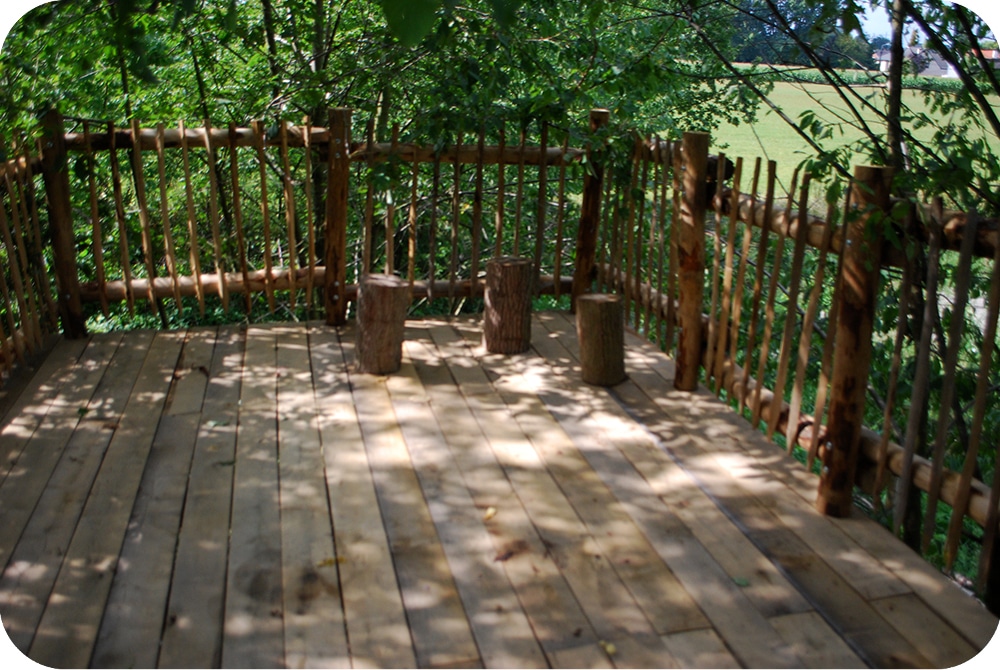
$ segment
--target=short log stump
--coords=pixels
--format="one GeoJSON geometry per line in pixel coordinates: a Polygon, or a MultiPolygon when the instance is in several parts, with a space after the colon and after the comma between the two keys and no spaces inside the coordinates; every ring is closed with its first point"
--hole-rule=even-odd
{"type": "Polygon", "coordinates": [[[381,375],[397,372],[401,365],[405,321],[411,298],[409,282],[394,275],[371,274],[363,277],[359,288],[357,324],[356,361],[358,372],[381,375]]]}
{"type": "Polygon", "coordinates": [[[576,320],[583,382],[600,386],[612,386],[622,382],[626,379],[624,360],[624,308],[621,296],[609,294],[582,294],[577,299],[577,311],[576,320]]]}
{"type": "Polygon", "coordinates": [[[530,347],[532,291],[534,275],[534,264],[530,259],[504,256],[492,258],[487,262],[483,335],[485,348],[489,353],[512,354],[524,352],[530,347]]]}

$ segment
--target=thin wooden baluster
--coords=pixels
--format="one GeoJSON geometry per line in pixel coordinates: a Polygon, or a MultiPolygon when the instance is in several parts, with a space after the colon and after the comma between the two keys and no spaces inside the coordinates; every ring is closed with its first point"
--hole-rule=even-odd
{"type": "Polygon", "coordinates": [[[411,291],[415,281],[415,273],[417,242],[418,187],[419,183],[419,161],[413,160],[411,167],[411,187],[408,217],[409,244],[408,249],[408,270],[407,275],[411,291]]]}
{"type": "Polygon", "coordinates": [[[436,278],[437,225],[440,194],[440,183],[441,169],[440,155],[435,153],[433,164],[431,203],[430,232],[428,262],[428,301],[432,301],[435,297],[434,286],[436,278]]]}
{"type": "Polygon", "coordinates": [[[296,265],[298,244],[296,226],[296,217],[295,196],[289,158],[287,125],[283,120],[279,120],[279,131],[280,153],[282,164],[282,178],[287,234],[287,248],[289,284],[289,308],[294,312],[296,305],[296,295],[298,286],[296,275],[296,265]]]}
{"type": "Polygon", "coordinates": [[[541,150],[541,161],[539,165],[537,206],[534,236],[534,251],[533,255],[534,265],[533,294],[538,296],[540,287],[540,278],[546,218],[548,203],[548,162],[547,157],[549,125],[547,121],[542,121],[541,126],[540,146],[541,150]]]}
{"type": "Polygon", "coordinates": [[[138,212],[141,228],[141,238],[148,279],[147,286],[147,295],[151,310],[155,315],[159,315],[158,303],[154,290],[154,282],[156,275],[156,269],[153,261],[151,229],[146,192],[139,123],[137,119],[133,118],[131,124],[133,142],[132,159],[135,189],[138,212]]]}
{"type": "Polygon", "coordinates": [[[565,208],[565,188],[567,167],[565,158],[568,152],[569,136],[568,131],[565,135],[562,150],[557,191],[557,227],[553,277],[554,277],[554,294],[557,301],[561,296],[561,271],[563,246],[565,208]]]}
{"type": "Polygon", "coordinates": [[[525,160],[526,128],[522,126],[520,134],[520,141],[518,157],[518,182],[516,198],[515,223],[512,256],[520,256],[520,241],[521,235],[522,213],[525,170],[525,160]]]}
{"type": "MultiPolygon", "coordinates": [[[[733,270],[738,222],[738,204],[743,166],[743,158],[737,158],[734,171],[731,198],[731,206],[728,225],[725,256],[723,267],[722,301],[719,322],[717,330],[717,339],[713,365],[715,380],[715,395],[719,396],[724,385],[723,380],[723,373],[728,345],[727,336],[731,331],[730,317],[733,311],[733,270]]],[[[721,192],[721,180],[718,186],[721,192]]]]}
{"type": "Polygon", "coordinates": [[[229,129],[230,176],[234,219],[237,237],[237,246],[244,289],[244,300],[247,317],[252,313],[252,293],[250,285],[247,254],[242,206],[242,199],[239,181],[240,168],[238,162],[237,145],[236,141],[237,131],[235,123],[230,122],[229,129]]]}
{"type": "Polygon", "coordinates": [[[313,305],[316,265],[316,250],[314,206],[313,192],[311,182],[313,177],[312,158],[312,127],[310,118],[306,116],[303,120],[302,130],[304,147],[304,168],[309,182],[305,189],[306,196],[307,244],[307,256],[308,272],[306,276],[306,306],[308,311],[312,311],[313,305]]]}
{"type": "MultiPolygon", "coordinates": [[[[18,327],[14,317],[16,312],[15,303],[12,302],[9,285],[7,281],[5,272],[0,272],[0,294],[2,294],[3,302],[5,308],[4,313],[7,321],[15,357],[19,360],[23,358],[26,348],[23,336],[18,327]]],[[[0,216],[6,217],[5,212],[0,212],[0,216]]]]}
{"type": "MultiPolygon", "coordinates": [[[[800,290],[806,240],[808,233],[808,199],[811,175],[806,173],[803,179],[800,199],[798,205],[797,222],[792,259],[792,265],[787,297],[785,321],[782,333],[777,374],[774,389],[776,405],[770,413],[766,434],[769,439],[773,437],[780,413],[780,404],[785,395],[785,388],[794,342],[795,331],[798,320],[798,297],[800,290]]],[[[791,225],[791,209],[788,208],[789,226],[791,225]]],[[[792,443],[788,448],[790,453],[794,447],[792,443]]]]}
{"type": "MultiPolygon", "coordinates": [[[[712,362],[720,330],[726,327],[721,322],[716,310],[719,305],[721,288],[720,281],[722,258],[723,219],[721,209],[715,207],[714,196],[706,200],[709,211],[714,211],[715,224],[712,233],[713,255],[711,279],[711,295],[708,313],[707,343],[705,361],[705,370],[706,382],[714,376],[716,371],[712,362]]],[[[720,189],[725,180],[725,174],[726,158],[724,153],[720,153],[717,158],[716,188],[720,189]]]]}
{"type": "Polygon", "coordinates": [[[107,295],[106,271],[104,266],[103,237],[98,205],[98,197],[96,185],[96,166],[92,148],[89,124],[85,120],[83,127],[86,160],[88,172],[88,184],[90,211],[92,228],[92,252],[94,256],[97,283],[99,288],[99,298],[102,312],[106,317],[109,313],[109,306],[107,295]]]}
{"type": "MultiPolygon", "coordinates": [[[[659,189],[659,163],[658,159],[659,147],[659,142],[658,138],[649,137],[647,141],[650,147],[650,154],[644,167],[643,182],[643,191],[644,195],[649,186],[648,177],[648,167],[651,162],[653,166],[652,186],[653,198],[650,210],[650,217],[648,229],[646,265],[646,277],[647,293],[644,298],[645,311],[644,316],[645,331],[648,339],[659,342],[659,334],[654,323],[655,319],[653,300],[653,292],[654,284],[657,222],[659,209],[658,193],[659,189]]],[[[658,313],[658,304],[655,309],[658,313]]]]}
{"type": "MultiPolygon", "coordinates": [[[[776,175],[776,161],[768,161],[767,181],[764,205],[764,225],[758,241],[754,287],[751,302],[752,307],[750,324],[748,330],[746,351],[744,359],[744,373],[741,380],[741,389],[738,395],[738,412],[742,415],[746,407],[750,407],[753,414],[754,399],[748,397],[748,388],[751,371],[753,367],[753,354],[755,349],[761,312],[761,300],[763,291],[765,267],[770,237],[770,228],[769,223],[773,210],[776,175]]],[[[758,399],[762,381],[757,378],[753,395],[758,399]]]]}
{"type": "Polygon", "coordinates": [[[944,377],[941,389],[938,422],[933,452],[931,478],[928,488],[927,505],[924,520],[921,547],[923,553],[927,553],[936,529],[936,513],[940,495],[948,430],[951,424],[951,411],[955,388],[959,357],[970,284],[972,258],[979,218],[974,216],[967,220],[959,255],[958,267],[954,277],[954,299],[944,363],[944,377]]]}
{"type": "Polygon", "coordinates": [[[662,351],[665,347],[664,316],[663,303],[663,290],[666,212],[667,208],[667,187],[668,159],[672,154],[669,142],[661,140],[656,136],[657,159],[653,182],[657,200],[655,228],[656,232],[656,258],[654,266],[656,270],[656,281],[655,285],[658,297],[654,308],[656,341],[662,351]]]}
{"type": "MultiPolygon", "coordinates": [[[[785,231],[778,235],[775,246],[774,260],[765,308],[765,317],[764,330],[758,362],[757,377],[757,385],[754,391],[753,398],[751,423],[755,428],[759,425],[761,418],[761,395],[764,384],[764,377],[770,350],[770,342],[772,334],[775,316],[775,303],[783,262],[783,256],[785,241],[789,234],[787,226],[785,231]]],[[[794,171],[785,207],[786,217],[789,227],[791,222],[791,212],[798,181],[798,168],[794,171]]],[[[783,397],[781,390],[775,390],[773,402],[780,403],[783,397]]]]}
{"type": "Polygon", "coordinates": [[[262,121],[256,120],[252,125],[258,162],[261,196],[261,208],[264,239],[265,289],[269,310],[273,314],[276,308],[274,293],[274,285],[271,234],[267,187],[266,159],[264,145],[264,131],[262,121]]]}
{"type": "MultiPolygon", "coordinates": [[[[829,203],[826,218],[827,223],[819,250],[818,266],[812,282],[813,286],[803,320],[798,349],[796,373],[790,405],[789,418],[786,430],[786,442],[790,454],[798,440],[798,435],[805,381],[814,328],[821,298],[825,288],[826,267],[835,228],[832,222],[835,216],[835,203],[829,203]]],[[[818,431],[818,425],[813,425],[813,431],[818,431]]],[[[818,417],[813,419],[818,423],[818,417]]]]}
{"type": "MultiPolygon", "coordinates": [[[[831,388],[834,346],[836,342],[836,329],[842,292],[843,276],[843,248],[837,258],[834,287],[831,303],[832,307],[828,318],[827,333],[824,341],[819,379],[817,385],[816,400],[813,411],[814,428],[807,458],[807,468],[811,471],[819,449],[820,438],[826,432],[822,429],[826,404],[831,388]]],[[[848,188],[843,209],[844,214],[840,229],[842,240],[846,239],[848,227],[848,218],[846,214],[851,208],[852,189],[848,188]]]]}
{"type": "MultiPolygon", "coordinates": [[[[902,362],[902,351],[908,329],[908,317],[913,286],[914,264],[904,263],[898,310],[898,317],[886,399],[883,414],[882,430],[879,443],[875,482],[872,493],[876,510],[881,512],[883,508],[880,492],[884,486],[888,473],[888,449],[893,429],[893,421],[892,414],[895,409],[899,375],[902,362]]],[[[832,205],[827,220],[832,220],[832,205]]],[[[817,281],[817,291],[822,282],[817,281]]]]}
{"type": "MultiPolygon", "coordinates": [[[[680,217],[682,191],[681,186],[681,177],[683,161],[681,151],[682,143],[674,140],[671,150],[672,167],[670,174],[672,193],[672,206],[670,230],[668,239],[669,247],[669,265],[670,269],[667,278],[667,306],[665,339],[667,351],[673,351],[675,330],[677,326],[677,300],[679,264],[678,239],[678,224],[680,217]]],[[[665,170],[664,179],[667,179],[665,170]]]]}
{"type": "Polygon", "coordinates": [[[58,308],[53,297],[54,293],[50,281],[46,262],[42,252],[45,246],[42,237],[36,195],[34,185],[34,179],[28,145],[25,145],[23,154],[25,163],[25,179],[24,186],[26,203],[30,202],[30,217],[32,224],[34,251],[34,259],[33,266],[40,278],[50,326],[53,331],[57,330],[59,326],[58,308]]]}
{"type": "Polygon", "coordinates": [[[506,162],[503,157],[506,147],[506,139],[505,128],[502,124],[499,133],[499,150],[500,160],[498,164],[497,187],[497,195],[494,225],[495,229],[495,244],[494,255],[498,257],[503,255],[502,247],[503,239],[503,225],[505,201],[505,180],[506,162]]]}
{"type": "MultiPolygon", "coordinates": [[[[746,276],[753,236],[753,221],[762,163],[759,156],[755,161],[751,187],[751,205],[749,211],[749,219],[744,227],[734,295],[729,341],[729,357],[734,367],[737,363],[738,345],[744,298],[746,276]]],[[[736,212],[739,200],[738,185],[734,183],[733,198],[731,204],[732,210],[736,212]]]]}
{"type": "MultiPolygon", "coordinates": [[[[384,223],[385,229],[385,274],[395,274],[395,235],[396,231],[395,220],[395,202],[392,190],[395,178],[389,180],[388,190],[386,192],[386,210],[384,223]]],[[[394,123],[392,130],[391,149],[390,156],[396,156],[398,151],[399,125],[394,123]]]]}
{"type": "Polygon", "coordinates": [[[481,294],[481,286],[479,278],[480,251],[482,232],[483,190],[484,174],[485,126],[481,126],[478,137],[473,207],[470,275],[471,285],[471,296],[476,297],[481,294]]]}
{"type": "MultiPolygon", "coordinates": [[[[7,250],[7,264],[9,268],[14,290],[14,295],[21,321],[21,328],[28,353],[33,353],[36,349],[39,338],[36,337],[29,308],[26,300],[23,279],[18,258],[18,251],[15,247],[8,224],[8,218],[4,207],[0,206],[0,236],[7,250]]],[[[7,297],[8,311],[10,311],[10,303],[7,297]]],[[[16,330],[12,323],[12,330],[16,330]]],[[[0,275],[6,274],[0,271],[0,275]]]]}
{"type": "Polygon", "coordinates": [[[929,233],[927,257],[926,295],[922,317],[920,338],[917,347],[915,369],[913,374],[912,391],[903,448],[903,461],[897,485],[893,524],[894,532],[898,535],[903,524],[911,490],[913,463],[920,441],[921,425],[926,419],[926,405],[929,389],[933,327],[937,307],[940,258],[943,229],[943,205],[939,196],[933,200],[931,218],[925,223],[929,233]]]}
{"type": "Polygon", "coordinates": [[[187,133],[183,120],[178,122],[180,135],[185,183],[187,222],[189,241],[189,251],[191,271],[194,280],[196,295],[199,305],[200,314],[203,318],[205,312],[205,300],[200,258],[200,240],[197,228],[197,222],[194,203],[190,164],[190,154],[187,133]]]}
{"type": "Polygon", "coordinates": [[[175,302],[179,316],[183,312],[183,306],[181,298],[179,281],[177,269],[175,247],[171,229],[167,191],[164,146],[164,124],[160,123],[157,126],[156,147],[159,184],[160,212],[164,238],[165,259],[172,282],[175,302]]]}
{"type": "Polygon", "coordinates": [[[23,321],[22,327],[29,336],[32,343],[39,348],[43,343],[42,332],[40,320],[39,307],[32,284],[30,274],[30,267],[27,254],[27,246],[24,241],[22,220],[19,209],[16,205],[17,199],[10,177],[10,172],[5,172],[4,177],[6,188],[11,206],[11,216],[10,220],[17,254],[16,262],[9,265],[12,273],[17,272],[21,275],[19,279],[24,289],[25,297],[28,310],[23,321]]]}
{"type": "Polygon", "coordinates": [[[127,308],[130,316],[134,316],[134,295],[132,284],[130,253],[124,207],[119,163],[117,149],[117,136],[113,124],[108,122],[108,132],[110,140],[109,158],[112,174],[113,194],[119,239],[120,260],[123,279],[125,286],[127,308]]]}
{"type": "Polygon", "coordinates": [[[644,258],[643,243],[645,239],[644,235],[646,200],[645,196],[648,183],[648,161],[646,157],[644,144],[640,141],[640,149],[639,156],[641,168],[639,179],[635,193],[640,194],[638,204],[636,219],[636,231],[635,268],[633,280],[636,299],[634,317],[634,322],[636,329],[641,328],[643,322],[642,313],[644,309],[648,317],[649,302],[643,294],[643,274],[642,262],[644,258]]]}
{"type": "Polygon", "coordinates": [[[635,292],[635,276],[637,267],[636,256],[638,255],[635,247],[636,243],[636,209],[635,194],[638,181],[641,146],[641,139],[636,135],[633,142],[633,149],[631,157],[631,169],[628,187],[625,197],[628,207],[624,239],[625,248],[624,283],[624,314],[627,321],[637,299],[635,292]]]}
{"type": "Polygon", "coordinates": [[[461,152],[463,141],[463,134],[460,130],[457,137],[456,150],[456,157],[453,168],[452,214],[449,259],[449,285],[448,296],[451,303],[450,309],[453,313],[455,306],[455,289],[458,253],[458,233],[460,225],[461,205],[461,164],[457,157],[461,152]]]}
{"type": "Polygon", "coordinates": [[[222,252],[219,211],[218,204],[218,186],[216,172],[216,161],[214,148],[212,140],[210,123],[207,118],[204,122],[204,129],[205,148],[207,153],[209,184],[209,213],[212,233],[215,268],[218,277],[219,293],[222,302],[223,310],[228,311],[229,303],[229,295],[222,252]]]}
{"type": "Polygon", "coordinates": [[[367,188],[365,202],[363,250],[361,276],[370,273],[372,268],[374,213],[374,192],[375,188],[374,167],[374,148],[375,144],[374,133],[374,117],[368,120],[366,128],[366,148],[367,188]]]}
{"type": "Polygon", "coordinates": [[[604,194],[601,200],[601,222],[597,230],[598,238],[596,258],[597,262],[597,284],[600,290],[606,293],[613,292],[611,285],[611,277],[614,271],[610,264],[614,262],[612,256],[614,242],[611,213],[615,205],[611,201],[611,184],[615,179],[604,178],[604,194]]]}
{"type": "MultiPolygon", "coordinates": [[[[998,312],[1000,312],[1000,244],[995,249],[992,268],[982,349],[973,406],[973,416],[969,434],[969,441],[947,535],[945,550],[945,565],[947,572],[953,569],[961,534],[963,522],[971,495],[971,485],[977,466],[987,407],[991,371],[996,370],[993,366],[993,357],[997,330],[998,312]]],[[[971,235],[968,222],[964,234],[971,235]]],[[[978,217],[977,213],[969,213],[968,218],[978,217]]]]}

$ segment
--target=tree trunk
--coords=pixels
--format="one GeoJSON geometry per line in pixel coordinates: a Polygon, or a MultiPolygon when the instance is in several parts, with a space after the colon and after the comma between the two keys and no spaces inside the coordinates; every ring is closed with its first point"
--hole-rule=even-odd
{"type": "Polygon", "coordinates": [[[389,374],[400,370],[405,320],[410,301],[410,288],[408,282],[394,275],[373,274],[363,277],[359,291],[358,321],[356,350],[357,367],[360,372],[372,374],[389,374]]]}
{"type": "Polygon", "coordinates": [[[487,262],[483,335],[486,350],[491,353],[511,354],[523,352],[530,347],[531,309],[534,265],[530,259],[506,256],[493,258],[487,262]]]}
{"type": "Polygon", "coordinates": [[[624,361],[624,308],[621,296],[606,294],[584,294],[577,298],[577,330],[582,371],[582,378],[585,383],[602,386],[613,386],[625,380],[626,376],[624,361]]]}

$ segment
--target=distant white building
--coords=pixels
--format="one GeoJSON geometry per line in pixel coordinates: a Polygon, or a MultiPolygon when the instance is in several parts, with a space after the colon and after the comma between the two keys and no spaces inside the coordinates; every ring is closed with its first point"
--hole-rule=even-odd
{"type": "MultiPolygon", "coordinates": [[[[905,46],[904,51],[904,59],[913,64],[914,71],[919,75],[932,77],[958,78],[958,73],[940,54],[933,50],[918,46],[905,46]]],[[[880,73],[888,74],[891,60],[890,50],[886,47],[873,53],[873,58],[878,64],[880,73]]]]}

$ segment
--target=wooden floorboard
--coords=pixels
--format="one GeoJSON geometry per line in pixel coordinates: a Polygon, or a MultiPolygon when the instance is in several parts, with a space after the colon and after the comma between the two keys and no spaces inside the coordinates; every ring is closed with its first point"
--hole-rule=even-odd
{"type": "Polygon", "coordinates": [[[581,384],[575,323],[566,313],[541,313],[534,318],[530,351],[510,357],[486,353],[478,317],[408,321],[401,371],[389,376],[358,375],[353,367],[355,329],[292,323],[101,335],[79,342],[59,342],[15,396],[4,397],[0,439],[0,616],[7,634],[23,654],[52,667],[843,667],[952,666],[974,656],[996,631],[997,620],[870,520],[823,518],[814,511],[813,477],[709,393],[673,390],[674,363],[632,333],[627,336],[627,381],[608,389],[581,384]]]}

